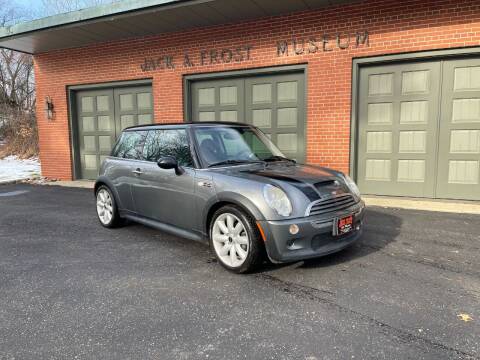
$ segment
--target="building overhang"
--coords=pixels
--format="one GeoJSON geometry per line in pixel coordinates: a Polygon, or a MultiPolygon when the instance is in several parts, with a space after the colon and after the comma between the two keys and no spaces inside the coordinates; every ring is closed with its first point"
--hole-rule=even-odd
{"type": "Polygon", "coordinates": [[[7,27],[0,28],[0,48],[5,48],[31,54],[36,54],[55,50],[87,46],[92,44],[131,38],[147,36],[163,33],[176,32],[193,28],[213,26],[221,24],[232,23],[302,11],[312,10],[324,7],[341,5],[359,0],[196,0],[125,0],[117,2],[48,17],[7,27]]]}

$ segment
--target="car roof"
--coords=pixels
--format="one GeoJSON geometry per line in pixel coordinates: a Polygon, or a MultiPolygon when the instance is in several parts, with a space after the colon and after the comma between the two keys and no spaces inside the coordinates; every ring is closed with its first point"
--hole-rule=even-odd
{"type": "Polygon", "coordinates": [[[139,125],[126,128],[122,131],[131,131],[150,130],[170,128],[178,128],[195,127],[216,126],[223,127],[227,126],[244,127],[252,127],[252,125],[244,123],[234,122],[209,121],[211,122],[191,122],[159,123],[143,125],[139,125]]]}

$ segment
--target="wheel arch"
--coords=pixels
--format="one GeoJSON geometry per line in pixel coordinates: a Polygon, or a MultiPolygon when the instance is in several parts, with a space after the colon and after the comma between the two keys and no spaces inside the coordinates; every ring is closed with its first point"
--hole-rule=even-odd
{"type": "Polygon", "coordinates": [[[214,213],[223,206],[230,205],[236,206],[242,210],[256,221],[260,220],[264,220],[264,216],[256,206],[247,198],[239,194],[233,193],[224,193],[222,194],[218,194],[217,199],[208,206],[208,210],[205,212],[203,221],[205,234],[209,237],[210,226],[214,213]]]}
{"type": "Polygon", "coordinates": [[[118,208],[122,208],[122,204],[119,197],[115,187],[111,181],[106,177],[104,176],[100,176],[96,181],[94,185],[94,193],[95,197],[98,190],[102,185],[108,187],[111,192],[113,195],[118,208]]]}

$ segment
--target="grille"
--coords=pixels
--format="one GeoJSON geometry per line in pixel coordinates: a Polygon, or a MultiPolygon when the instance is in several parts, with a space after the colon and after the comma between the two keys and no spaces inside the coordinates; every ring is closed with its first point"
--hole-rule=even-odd
{"type": "Polygon", "coordinates": [[[312,216],[317,215],[324,214],[345,209],[355,204],[356,202],[354,198],[351,194],[343,194],[341,195],[317,201],[311,204],[307,210],[306,216],[312,216]]]}

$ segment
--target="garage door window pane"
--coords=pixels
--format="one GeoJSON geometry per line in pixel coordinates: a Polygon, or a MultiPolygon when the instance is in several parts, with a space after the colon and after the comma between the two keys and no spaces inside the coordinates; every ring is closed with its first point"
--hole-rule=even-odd
{"type": "Polygon", "coordinates": [[[215,105],[215,88],[206,88],[202,89],[198,89],[198,96],[199,106],[211,106],[215,105]]]}
{"type": "Polygon", "coordinates": [[[84,149],[87,151],[96,151],[95,136],[84,136],[84,149]]]}
{"type": "Polygon", "coordinates": [[[89,170],[96,170],[97,168],[97,156],[95,155],[84,155],[84,158],[85,168],[89,170]]]}
{"type": "Polygon", "coordinates": [[[234,122],[238,121],[237,120],[237,111],[223,111],[220,113],[220,117],[221,121],[234,122]]]}
{"type": "Polygon", "coordinates": [[[84,132],[95,131],[94,120],[94,118],[92,117],[83,117],[82,120],[82,127],[84,132]]]}
{"type": "Polygon", "coordinates": [[[448,181],[449,183],[466,184],[478,184],[479,174],[479,161],[469,161],[453,160],[449,162],[449,174],[448,181]]]}
{"type": "Polygon", "coordinates": [[[454,74],[454,90],[480,90],[480,67],[476,66],[471,67],[460,67],[455,69],[454,74]]]}
{"type": "Polygon", "coordinates": [[[237,103],[237,87],[235,86],[231,86],[229,87],[221,87],[220,90],[220,104],[223,105],[236,105],[237,103]]]}
{"type": "Polygon", "coordinates": [[[84,112],[93,112],[94,110],[93,102],[93,98],[91,97],[82,97],[81,102],[81,111],[84,112]]]}
{"type": "Polygon", "coordinates": [[[104,111],[109,111],[109,96],[98,96],[96,97],[97,103],[97,111],[101,112],[104,111]]]}
{"type": "Polygon", "coordinates": [[[134,123],[134,116],[132,115],[123,115],[119,118],[121,118],[121,128],[124,129],[128,127],[136,125],[134,123]]]}
{"type": "Polygon", "coordinates": [[[110,136],[99,136],[99,145],[100,151],[110,151],[112,147],[111,138],[110,136]]]}
{"type": "Polygon", "coordinates": [[[142,115],[138,115],[138,124],[141,125],[151,124],[152,122],[152,115],[150,114],[140,114],[142,115]]]}
{"type": "Polygon", "coordinates": [[[290,152],[296,152],[297,150],[297,135],[295,134],[278,134],[277,137],[277,144],[276,144],[281,151],[290,152]]]}
{"type": "Polygon", "coordinates": [[[390,153],[392,149],[392,132],[367,132],[367,152],[372,153],[390,153]]]}
{"type": "Polygon", "coordinates": [[[101,131],[110,131],[111,129],[111,120],[110,116],[98,116],[98,130],[101,131]]]}
{"type": "Polygon", "coordinates": [[[427,123],[428,115],[428,101],[410,101],[401,103],[401,108],[400,123],[402,124],[423,123],[427,123]]]}
{"type": "Polygon", "coordinates": [[[368,90],[369,95],[375,96],[378,95],[389,95],[393,93],[393,74],[389,73],[385,74],[373,74],[369,76],[368,81],[369,81],[368,90]]]}
{"type": "Polygon", "coordinates": [[[277,122],[278,127],[297,127],[297,108],[284,108],[282,109],[278,109],[278,113],[277,122]]]}
{"type": "Polygon", "coordinates": [[[422,70],[420,71],[411,71],[402,73],[402,94],[417,93],[424,93],[428,91],[429,87],[429,70],[422,70]]]}
{"type": "Polygon", "coordinates": [[[391,124],[393,116],[393,103],[372,103],[368,105],[368,116],[367,114],[369,124],[391,124]]]}
{"type": "Polygon", "coordinates": [[[403,182],[424,182],[425,176],[425,160],[398,160],[398,181],[403,182]]]}
{"type": "Polygon", "coordinates": [[[451,130],[450,153],[480,153],[480,130],[451,130]]]}
{"type": "Polygon", "coordinates": [[[277,86],[277,94],[278,102],[296,102],[297,100],[297,83],[298,82],[295,81],[291,82],[286,82],[278,83],[277,86]]]}
{"type": "Polygon", "coordinates": [[[456,123],[459,122],[480,122],[480,99],[473,98],[475,99],[454,99],[453,101],[452,122],[456,123]]]}
{"type": "Polygon", "coordinates": [[[215,121],[215,112],[200,112],[199,114],[199,118],[198,120],[202,122],[213,121],[215,121]]]}
{"type": "Polygon", "coordinates": [[[120,95],[120,109],[123,111],[133,110],[134,109],[133,98],[132,94],[124,94],[120,95]]]}
{"type": "Polygon", "coordinates": [[[391,167],[391,160],[373,159],[368,159],[366,162],[366,180],[379,181],[390,181],[391,175],[390,177],[391,167]]]}
{"type": "Polygon", "coordinates": [[[401,131],[399,137],[399,153],[426,153],[426,144],[427,140],[425,131],[401,131]]]}
{"type": "Polygon", "coordinates": [[[254,84],[252,88],[252,101],[254,104],[263,103],[271,103],[272,99],[271,93],[272,88],[272,84],[254,84]]]}
{"type": "Polygon", "coordinates": [[[252,120],[254,125],[261,128],[270,128],[271,126],[271,109],[256,109],[258,110],[253,110],[252,114],[253,118],[252,120]]]}
{"type": "Polygon", "coordinates": [[[139,109],[143,109],[143,110],[152,108],[151,95],[150,93],[140,93],[138,94],[137,95],[137,105],[139,109]]]}

